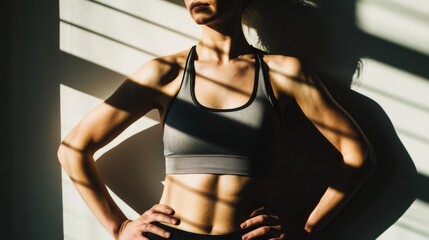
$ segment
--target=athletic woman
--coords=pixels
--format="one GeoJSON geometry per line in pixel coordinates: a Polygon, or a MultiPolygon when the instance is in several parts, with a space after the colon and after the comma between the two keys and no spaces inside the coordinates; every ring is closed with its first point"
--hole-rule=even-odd
{"type": "Polygon", "coordinates": [[[241,15],[247,0],[184,0],[192,18],[202,29],[202,35],[196,46],[178,53],[154,59],[146,63],[133,74],[105,101],[98,106],[79,122],[61,143],[58,153],[59,160],[87,204],[100,222],[115,239],[231,239],[305,239],[325,225],[341,208],[369,176],[375,165],[373,150],[365,136],[355,122],[331,97],[320,80],[303,66],[299,59],[287,56],[268,54],[254,48],[246,41],[241,28],[241,15]],[[326,191],[302,228],[302,235],[290,232],[277,213],[269,212],[267,204],[271,189],[272,173],[280,140],[282,112],[295,100],[306,116],[342,155],[343,163],[332,180],[331,186],[326,191]],[[158,109],[163,129],[164,150],[166,161],[166,173],[163,192],[159,202],[136,219],[128,220],[112,199],[94,163],[93,154],[135,121],[153,109],[158,109]]]}

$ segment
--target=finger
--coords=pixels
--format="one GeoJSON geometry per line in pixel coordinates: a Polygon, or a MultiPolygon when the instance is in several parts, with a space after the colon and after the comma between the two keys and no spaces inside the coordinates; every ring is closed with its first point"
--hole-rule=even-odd
{"type": "Polygon", "coordinates": [[[141,232],[142,234],[140,235],[144,237],[145,233],[151,233],[159,236],[164,238],[168,238],[172,235],[169,232],[153,224],[143,224],[138,226],[137,230],[141,232]]]}
{"type": "Polygon", "coordinates": [[[145,236],[143,234],[143,229],[142,231],[143,225],[141,224],[137,221],[134,221],[127,226],[126,234],[125,231],[119,233],[119,235],[118,240],[131,240],[129,239],[138,240],[150,240],[145,236]]]}
{"type": "Polygon", "coordinates": [[[281,233],[279,237],[277,238],[274,239],[276,240],[285,240],[286,238],[286,234],[285,233],[281,233]]]}
{"type": "Polygon", "coordinates": [[[279,220],[278,216],[272,215],[258,215],[254,217],[248,219],[239,226],[242,228],[242,229],[250,227],[255,227],[263,225],[274,225],[278,224],[279,220]]]}
{"type": "Polygon", "coordinates": [[[242,236],[242,240],[245,240],[256,239],[263,236],[279,236],[281,235],[280,231],[281,227],[279,226],[262,226],[247,233],[242,236]]]}
{"type": "MultiPolygon", "coordinates": [[[[267,239],[270,240],[286,240],[286,234],[282,233],[278,235],[273,237],[274,238],[267,239]]],[[[302,238],[301,240],[303,240],[302,238]]]]}
{"type": "Polygon", "coordinates": [[[156,212],[162,213],[170,215],[174,215],[174,209],[167,205],[159,204],[155,204],[151,209],[146,212],[146,213],[150,214],[156,212]]]}
{"type": "Polygon", "coordinates": [[[266,213],[265,214],[269,213],[268,212],[268,211],[267,207],[261,207],[253,211],[250,215],[250,217],[252,217],[266,213]]]}
{"type": "Polygon", "coordinates": [[[156,212],[149,215],[144,216],[144,220],[141,222],[145,223],[160,222],[172,224],[177,224],[179,223],[179,219],[171,216],[172,215],[167,215],[163,213],[158,213],[156,212]]]}

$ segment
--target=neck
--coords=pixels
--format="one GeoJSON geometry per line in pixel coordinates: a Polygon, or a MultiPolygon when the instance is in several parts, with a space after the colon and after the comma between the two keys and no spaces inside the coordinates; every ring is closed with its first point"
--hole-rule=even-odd
{"type": "Polygon", "coordinates": [[[233,59],[237,58],[238,56],[252,52],[252,48],[246,40],[241,27],[241,22],[236,24],[224,24],[225,27],[214,26],[210,26],[206,25],[202,26],[202,36],[197,46],[198,48],[198,59],[212,60],[222,63],[226,63],[233,59]]]}

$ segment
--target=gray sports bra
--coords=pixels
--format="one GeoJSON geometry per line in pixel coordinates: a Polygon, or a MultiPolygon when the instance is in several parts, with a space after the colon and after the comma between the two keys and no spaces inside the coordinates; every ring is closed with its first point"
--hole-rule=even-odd
{"type": "Polygon", "coordinates": [[[166,174],[186,174],[191,173],[243,175],[250,176],[267,176],[271,175],[276,158],[279,145],[281,132],[279,111],[275,101],[269,81],[263,70],[261,58],[255,48],[255,74],[253,92],[247,103],[240,107],[229,109],[214,109],[203,106],[197,100],[194,93],[195,77],[194,61],[195,51],[195,45],[189,52],[181,85],[176,97],[171,103],[165,118],[163,138],[166,167],[166,174]]]}

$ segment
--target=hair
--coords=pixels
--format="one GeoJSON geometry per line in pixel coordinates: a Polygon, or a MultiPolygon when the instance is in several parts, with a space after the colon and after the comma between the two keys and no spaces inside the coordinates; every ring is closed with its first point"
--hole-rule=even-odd
{"type": "MultiPolygon", "coordinates": [[[[263,16],[261,16],[260,11],[265,8],[264,1],[262,0],[243,0],[243,7],[241,13],[241,21],[244,26],[249,30],[248,34],[251,35],[250,30],[253,29],[263,28],[264,23],[263,16]]],[[[291,6],[288,8],[296,8],[297,6],[306,7],[317,7],[317,4],[311,1],[307,0],[282,0],[283,6],[291,6]]],[[[270,51],[269,47],[264,42],[259,39],[257,43],[262,50],[270,51]]]]}
{"type": "MultiPolygon", "coordinates": [[[[253,21],[258,20],[260,20],[260,15],[258,14],[257,7],[256,7],[258,3],[262,4],[262,0],[244,0],[244,4],[242,12],[242,23],[248,26],[251,26],[253,21]]],[[[288,4],[295,5],[310,6],[317,7],[317,5],[314,1],[308,0],[284,0],[284,2],[288,4]]]]}
{"type": "Polygon", "coordinates": [[[255,0],[244,0],[244,5],[242,11],[242,23],[247,26],[251,26],[252,22],[252,18],[254,18],[256,17],[260,19],[260,17],[257,10],[256,9],[254,4],[255,0]]]}
{"type": "MultiPolygon", "coordinates": [[[[285,54],[299,58],[304,63],[317,72],[331,74],[336,74],[332,68],[332,61],[338,61],[335,59],[330,59],[330,51],[335,50],[336,46],[331,44],[332,39],[329,38],[321,20],[323,8],[313,1],[305,0],[281,0],[273,1],[282,6],[282,9],[270,9],[263,0],[244,0],[242,12],[242,20],[243,28],[252,39],[253,43],[256,47],[271,53],[285,54]],[[279,18],[285,21],[279,23],[279,18]],[[284,20],[282,16],[278,14],[284,14],[284,20]],[[289,35],[284,33],[290,31],[289,35]]],[[[344,80],[349,86],[358,84],[362,73],[363,63],[359,58],[348,58],[346,63],[347,69],[347,75],[354,79],[349,82],[344,80]],[[354,75],[351,74],[354,69],[354,75]]]]}

